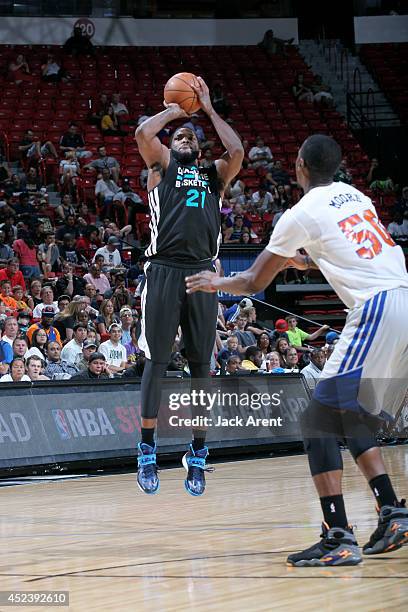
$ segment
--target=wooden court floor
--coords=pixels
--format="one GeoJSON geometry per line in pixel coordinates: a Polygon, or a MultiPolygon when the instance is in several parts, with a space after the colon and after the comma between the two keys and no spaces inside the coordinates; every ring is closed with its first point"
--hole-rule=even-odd
{"type": "MultiPolygon", "coordinates": [[[[304,455],[219,464],[208,478],[208,490],[203,498],[192,498],[184,492],[182,468],[161,471],[161,491],[154,497],[145,496],[136,488],[134,474],[119,475],[4,488],[0,492],[1,541],[0,590],[66,590],[70,592],[70,607],[30,607],[26,610],[71,610],[77,612],[144,612],[219,611],[226,612],[286,610],[354,610],[359,611],[408,610],[408,546],[388,555],[367,558],[364,563],[353,568],[289,568],[284,564],[287,554],[316,541],[322,519],[304,455]]],[[[345,497],[350,521],[358,526],[357,536],[361,546],[377,523],[371,493],[354,465],[345,452],[345,497]]],[[[385,449],[385,458],[401,497],[408,495],[408,445],[385,449]]],[[[18,609],[0,606],[1,611],[18,609]]]]}

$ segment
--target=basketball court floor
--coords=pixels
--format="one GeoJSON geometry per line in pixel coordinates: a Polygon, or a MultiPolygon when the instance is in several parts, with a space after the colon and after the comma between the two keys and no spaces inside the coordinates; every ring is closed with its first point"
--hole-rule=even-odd
{"type": "MultiPolygon", "coordinates": [[[[243,611],[300,610],[304,611],[353,609],[359,611],[408,610],[408,545],[388,555],[367,558],[360,566],[346,568],[289,568],[285,563],[287,554],[313,543],[318,538],[321,519],[320,507],[309,475],[306,456],[300,455],[217,464],[215,473],[208,475],[208,490],[202,498],[191,498],[184,490],[182,468],[161,471],[161,492],[150,498],[137,489],[134,473],[1,488],[1,533],[0,590],[36,591],[69,590],[70,607],[28,607],[29,610],[71,610],[77,612],[120,612],[243,611]]],[[[361,546],[376,525],[373,499],[369,490],[348,454],[344,452],[345,466],[344,490],[350,521],[357,526],[356,535],[361,546]]],[[[408,494],[408,446],[385,448],[384,456],[400,497],[408,494]]],[[[0,606],[0,611],[14,608],[0,606]]]]}

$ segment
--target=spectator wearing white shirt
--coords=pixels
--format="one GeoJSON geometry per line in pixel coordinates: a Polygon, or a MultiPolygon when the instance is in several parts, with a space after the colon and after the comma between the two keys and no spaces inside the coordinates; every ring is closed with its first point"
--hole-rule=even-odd
{"type": "Polygon", "coordinates": [[[83,343],[87,336],[87,329],[82,323],[76,323],[73,328],[73,337],[63,348],[61,352],[61,360],[66,362],[70,365],[75,366],[78,361],[82,358],[82,351],[83,343]]]}
{"type": "Polygon", "coordinates": [[[320,377],[323,368],[326,361],[326,355],[324,350],[320,348],[315,348],[310,356],[310,363],[299,372],[305,377],[308,386],[310,390],[314,390],[320,377]]]}
{"type": "Polygon", "coordinates": [[[24,358],[17,357],[13,359],[10,365],[10,373],[4,375],[0,378],[0,382],[31,382],[31,379],[26,375],[24,358]]]}
{"type": "Polygon", "coordinates": [[[115,373],[123,372],[129,365],[127,362],[127,354],[126,349],[122,343],[120,342],[122,334],[121,324],[117,323],[113,323],[108,327],[108,332],[110,336],[110,340],[101,343],[98,351],[104,355],[111,371],[115,373]]]}
{"type": "Polygon", "coordinates": [[[254,206],[258,213],[263,214],[263,213],[271,211],[272,207],[274,203],[274,199],[271,193],[269,192],[264,184],[261,184],[258,191],[254,192],[252,196],[252,202],[254,206]]]}
{"type": "Polygon", "coordinates": [[[119,187],[111,177],[111,173],[109,168],[102,168],[102,178],[98,179],[96,183],[95,190],[95,196],[97,197],[101,210],[98,215],[102,218],[106,217],[109,208],[113,201],[115,195],[120,189],[119,187]]]}
{"type": "Polygon", "coordinates": [[[255,142],[255,146],[251,148],[248,155],[250,163],[250,167],[255,168],[264,167],[270,170],[273,166],[272,162],[273,158],[272,152],[268,146],[266,146],[262,137],[257,137],[255,142]]]}
{"type": "Polygon", "coordinates": [[[52,306],[54,310],[54,314],[58,314],[59,310],[57,301],[54,301],[54,297],[52,288],[50,286],[46,286],[42,288],[40,296],[43,301],[34,308],[33,313],[33,318],[41,318],[42,314],[42,311],[45,306],[52,306]]]}
{"type": "Polygon", "coordinates": [[[2,340],[8,343],[12,348],[13,343],[17,336],[19,332],[19,328],[18,323],[15,317],[6,317],[4,324],[4,328],[2,340]]]}
{"type": "Polygon", "coordinates": [[[387,229],[389,233],[395,241],[402,243],[406,243],[408,240],[408,218],[403,216],[400,212],[397,212],[394,217],[393,221],[388,225],[387,229]]]}
{"type": "Polygon", "coordinates": [[[107,243],[104,247],[100,247],[95,253],[93,260],[95,263],[95,259],[98,255],[102,255],[104,259],[104,266],[109,270],[116,267],[120,267],[122,263],[121,256],[119,251],[117,247],[121,244],[116,236],[110,236],[107,243]]]}
{"type": "Polygon", "coordinates": [[[112,95],[112,100],[111,105],[113,108],[114,112],[118,119],[125,119],[128,117],[129,113],[128,109],[125,104],[120,101],[120,93],[116,93],[112,95]]]}

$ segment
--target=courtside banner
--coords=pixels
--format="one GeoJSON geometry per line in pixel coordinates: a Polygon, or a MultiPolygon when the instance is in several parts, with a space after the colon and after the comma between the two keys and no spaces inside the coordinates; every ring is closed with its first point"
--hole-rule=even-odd
{"type": "MultiPolygon", "coordinates": [[[[65,381],[7,384],[0,384],[0,467],[4,468],[67,461],[128,456],[134,455],[136,446],[140,438],[140,381],[125,382],[115,380],[94,382],[65,381]]],[[[161,453],[183,450],[191,438],[191,427],[208,428],[208,447],[228,447],[301,441],[299,418],[308,403],[309,396],[303,377],[296,375],[249,375],[245,376],[218,376],[206,381],[196,381],[192,387],[190,378],[165,378],[159,417],[159,446],[161,453]]]]}

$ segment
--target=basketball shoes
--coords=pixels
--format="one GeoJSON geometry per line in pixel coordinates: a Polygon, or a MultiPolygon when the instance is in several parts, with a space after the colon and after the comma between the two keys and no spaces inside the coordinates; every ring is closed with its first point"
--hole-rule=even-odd
{"type": "Polygon", "coordinates": [[[156,446],[152,447],[145,443],[138,443],[138,462],[137,483],[140,489],[147,494],[156,494],[159,488],[159,479],[157,473],[158,469],[156,463],[156,446]]]}
{"type": "Polygon", "coordinates": [[[344,529],[336,527],[329,528],[326,523],[322,523],[322,527],[321,540],[309,548],[303,551],[289,555],[287,559],[287,564],[291,566],[301,567],[324,566],[345,566],[356,565],[363,560],[351,527],[344,529]]]}
{"type": "Polygon", "coordinates": [[[214,468],[206,467],[206,459],[208,455],[208,447],[195,451],[194,450],[192,444],[190,447],[186,454],[183,456],[182,463],[187,472],[187,476],[185,480],[185,487],[187,492],[193,496],[199,496],[204,493],[206,484],[205,477],[205,472],[210,472],[214,471],[214,468]]]}
{"type": "Polygon", "coordinates": [[[403,545],[408,543],[408,508],[405,507],[405,500],[401,500],[396,506],[392,506],[386,505],[378,510],[378,526],[371,536],[369,541],[363,546],[363,554],[367,555],[371,555],[394,551],[398,549],[403,545]]]}

